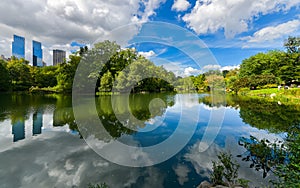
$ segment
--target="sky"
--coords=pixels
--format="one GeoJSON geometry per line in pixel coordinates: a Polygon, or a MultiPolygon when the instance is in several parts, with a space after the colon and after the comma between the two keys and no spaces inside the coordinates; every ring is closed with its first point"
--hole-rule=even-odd
{"type": "MultiPolygon", "coordinates": [[[[40,41],[43,46],[43,54],[44,60],[48,65],[52,65],[52,49],[59,49],[66,50],[68,55],[75,51],[83,44],[90,46],[100,39],[104,39],[116,30],[116,41],[127,42],[140,35],[151,35],[155,31],[157,37],[166,30],[176,28],[174,25],[180,27],[176,36],[176,45],[181,41],[188,43],[197,42],[202,48],[206,48],[205,54],[215,59],[213,65],[223,70],[238,67],[242,60],[260,52],[265,52],[276,49],[284,50],[283,46],[284,40],[291,36],[300,36],[300,0],[166,0],[64,0],[60,1],[54,0],[1,0],[0,7],[0,54],[11,57],[11,43],[15,34],[25,37],[26,53],[26,60],[32,61],[31,47],[32,40],[40,41]],[[175,24],[167,26],[163,23],[160,29],[153,29],[148,25],[152,22],[175,24]],[[192,40],[185,37],[189,35],[197,36],[192,40]],[[127,29],[126,25],[136,25],[127,29]]],[[[181,48],[174,47],[174,40],[167,44],[156,41],[146,42],[137,40],[139,44],[132,42],[129,46],[134,48],[158,65],[162,65],[169,70],[180,76],[186,76],[201,73],[201,69],[208,64],[197,62],[199,58],[193,59],[194,55],[183,52],[181,48]]],[[[168,34],[173,35],[172,30],[168,34]]],[[[196,48],[192,52],[196,54],[196,48]]],[[[165,33],[161,35],[168,37],[165,33]]],[[[127,47],[124,42],[123,47],[127,47]]]]}

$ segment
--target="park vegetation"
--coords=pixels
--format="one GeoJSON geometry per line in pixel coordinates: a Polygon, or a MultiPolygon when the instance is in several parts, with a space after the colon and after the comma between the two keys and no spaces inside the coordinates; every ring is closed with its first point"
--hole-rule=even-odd
{"type": "Polygon", "coordinates": [[[215,88],[223,89],[236,94],[251,90],[270,88],[275,88],[279,85],[293,87],[300,85],[300,37],[289,37],[284,44],[286,51],[274,50],[254,55],[242,61],[239,69],[227,70],[222,71],[218,70],[210,70],[202,74],[182,78],[167,70],[162,66],[157,66],[152,62],[139,54],[135,49],[122,49],[119,45],[114,42],[106,41],[95,44],[91,50],[85,47],[70,56],[65,62],[55,66],[37,67],[30,66],[28,61],[12,57],[10,61],[0,60],[0,91],[20,91],[43,92],[53,92],[70,93],[72,90],[74,77],[78,66],[81,61],[88,61],[92,63],[89,67],[92,71],[88,74],[87,78],[96,78],[97,82],[95,88],[95,93],[128,92],[129,89],[132,93],[142,92],[179,91],[192,91],[205,92],[215,88]]]}
{"type": "Polygon", "coordinates": [[[136,83],[133,92],[149,91],[150,92],[165,90],[166,91],[173,91],[175,83],[177,79],[174,73],[167,71],[161,66],[155,66],[153,62],[140,55],[133,49],[121,49],[121,47],[114,42],[106,41],[96,44],[94,48],[90,50],[86,48],[81,48],[80,51],[74,54],[70,55],[68,60],[56,66],[36,67],[30,66],[28,61],[23,59],[19,59],[12,57],[10,61],[0,60],[0,73],[1,77],[0,82],[0,91],[4,92],[11,91],[51,92],[70,93],[72,90],[74,77],[78,66],[81,61],[88,61],[94,53],[102,54],[100,56],[108,56],[107,61],[103,62],[98,62],[98,69],[92,70],[88,76],[97,78],[97,83],[95,88],[95,92],[111,92],[114,83],[117,90],[121,92],[126,90],[127,83],[136,83]],[[156,77],[139,80],[138,73],[143,70],[147,70],[148,74],[156,75],[156,77]],[[123,71],[127,66],[131,67],[123,71]]]}
{"type": "Polygon", "coordinates": [[[279,85],[293,87],[300,85],[300,37],[289,37],[284,44],[286,51],[275,50],[269,51],[265,53],[259,53],[244,60],[241,64],[239,69],[235,69],[227,72],[225,76],[225,80],[228,91],[232,91],[236,93],[245,90],[254,89],[273,88],[279,85]]]}
{"type": "Polygon", "coordinates": [[[181,90],[201,90],[205,91],[209,88],[204,75],[184,78],[180,77],[176,77],[174,73],[166,70],[163,66],[157,66],[152,62],[139,54],[135,49],[122,49],[116,42],[106,41],[95,44],[94,48],[90,49],[86,47],[82,48],[77,52],[69,56],[68,60],[63,63],[54,66],[36,67],[29,65],[29,61],[13,57],[8,61],[0,60],[0,92],[21,91],[59,93],[71,93],[72,91],[74,77],[79,63],[89,61],[90,65],[86,68],[91,70],[85,79],[96,78],[97,82],[95,88],[95,92],[99,94],[104,93],[111,93],[114,87],[114,92],[127,92],[129,88],[133,93],[142,92],[153,92],[181,90]],[[142,74],[145,78],[141,77],[142,74]]]}

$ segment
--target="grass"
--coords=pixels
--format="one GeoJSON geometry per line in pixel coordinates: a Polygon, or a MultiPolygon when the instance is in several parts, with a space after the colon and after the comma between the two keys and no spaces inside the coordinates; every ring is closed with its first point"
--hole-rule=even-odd
{"type": "Polygon", "coordinates": [[[276,88],[269,88],[269,89],[249,90],[244,90],[238,93],[240,94],[240,95],[259,98],[264,98],[271,101],[278,101],[278,103],[287,104],[300,104],[300,88],[281,89],[279,90],[276,88]]]}

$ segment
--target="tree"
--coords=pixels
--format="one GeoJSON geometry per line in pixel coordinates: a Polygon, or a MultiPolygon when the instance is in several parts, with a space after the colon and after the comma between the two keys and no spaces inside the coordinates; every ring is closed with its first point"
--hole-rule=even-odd
{"type": "Polygon", "coordinates": [[[57,84],[59,90],[66,92],[71,92],[74,78],[77,67],[80,62],[81,58],[80,56],[70,55],[70,60],[69,62],[60,64],[58,69],[57,84]]]}
{"type": "Polygon", "coordinates": [[[111,91],[113,83],[113,77],[110,71],[107,71],[101,78],[99,91],[103,92],[107,92],[111,91]]]}
{"type": "Polygon", "coordinates": [[[273,75],[280,80],[285,83],[287,83],[293,80],[296,80],[300,78],[300,53],[288,53],[281,51],[273,50],[275,51],[270,51],[266,53],[259,53],[244,60],[241,65],[240,68],[239,78],[252,76],[259,75],[273,75]]]}
{"type": "Polygon", "coordinates": [[[300,51],[300,37],[295,37],[289,36],[287,40],[284,43],[284,45],[287,49],[288,53],[299,53],[300,51]]]}
{"type": "Polygon", "coordinates": [[[10,88],[11,81],[9,73],[7,67],[7,62],[3,61],[5,60],[0,60],[0,91],[8,91],[10,88]]]}
{"type": "Polygon", "coordinates": [[[225,89],[225,86],[224,77],[219,74],[220,75],[212,74],[207,76],[206,77],[206,78],[208,85],[210,88],[210,89],[217,90],[221,90],[225,89]]]}
{"type": "Polygon", "coordinates": [[[33,86],[37,86],[41,88],[49,87],[53,87],[57,85],[57,78],[56,78],[58,70],[58,66],[52,66],[38,67],[32,66],[31,68],[30,66],[30,71],[32,78],[33,82],[33,86]]]}
{"type": "Polygon", "coordinates": [[[7,67],[10,77],[12,81],[12,86],[14,91],[19,91],[28,90],[32,85],[32,81],[30,71],[30,67],[28,64],[29,62],[23,59],[19,59],[13,58],[8,62],[7,67]]]}
{"type": "Polygon", "coordinates": [[[197,76],[191,76],[191,78],[195,88],[196,88],[197,91],[206,91],[208,86],[206,81],[206,77],[205,74],[200,74],[197,76]]]}
{"type": "Polygon", "coordinates": [[[144,57],[139,56],[137,60],[128,65],[126,68],[121,71],[117,72],[116,83],[116,89],[121,92],[132,90],[132,92],[148,91],[153,92],[153,91],[168,90],[173,90],[172,82],[175,80],[175,75],[167,71],[162,67],[157,67],[150,61],[144,57]]]}

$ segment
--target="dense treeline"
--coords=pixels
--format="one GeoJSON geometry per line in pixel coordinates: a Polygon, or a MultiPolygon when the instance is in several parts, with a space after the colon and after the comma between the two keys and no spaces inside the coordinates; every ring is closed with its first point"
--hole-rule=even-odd
{"type": "Polygon", "coordinates": [[[211,70],[205,73],[193,76],[183,78],[174,76],[174,73],[166,70],[161,66],[157,66],[152,62],[140,55],[133,49],[122,49],[119,45],[114,42],[106,41],[95,44],[91,50],[86,47],[82,48],[75,54],[70,55],[69,60],[56,66],[42,67],[34,67],[30,66],[27,60],[13,58],[9,61],[0,60],[0,91],[39,91],[62,92],[72,92],[73,81],[78,64],[82,61],[88,62],[86,69],[90,71],[83,80],[88,82],[90,78],[98,79],[95,88],[95,92],[143,92],[172,91],[175,89],[179,91],[208,91],[212,89],[218,88],[222,89],[226,87],[228,91],[233,91],[236,93],[244,88],[251,89],[275,87],[280,84],[285,85],[299,85],[300,81],[300,37],[289,37],[284,45],[288,51],[283,51],[275,50],[264,53],[259,53],[244,60],[238,69],[227,71],[211,70]]]}
{"type": "Polygon", "coordinates": [[[236,93],[243,88],[253,89],[262,88],[275,87],[278,85],[286,85],[290,86],[294,84],[298,86],[300,79],[300,37],[289,37],[287,41],[284,44],[287,50],[286,52],[277,50],[270,51],[265,53],[259,53],[244,60],[240,66],[240,69],[232,70],[226,73],[225,79],[228,90],[235,91],[236,93]]]}
{"type": "Polygon", "coordinates": [[[69,60],[56,66],[40,67],[34,67],[29,65],[29,62],[23,59],[17,59],[13,57],[10,61],[0,60],[0,91],[38,91],[61,92],[72,92],[73,81],[78,64],[82,61],[90,61],[91,66],[86,68],[93,68],[86,79],[93,77],[98,79],[95,90],[97,92],[111,92],[114,84],[115,91],[123,92],[129,89],[133,92],[149,91],[150,92],[166,90],[164,91],[174,91],[174,85],[177,79],[173,72],[169,72],[162,67],[155,66],[151,61],[140,55],[133,49],[121,49],[121,47],[114,42],[106,41],[97,44],[90,50],[86,47],[81,49],[75,54],[70,55],[69,60]],[[106,61],[101,62],[99,56],[106,61]],[[144,79],[140,76],[142,73],[145,77],[144,79]],[[92,62],[96,59],[99,62],[92,62]]]}
{"type": "Polygon", "coordinates": [[[56,76],[58,72],[58,66],[48,67],[43,67],[41,68],[30,66],[28,61],[21,59],[17,59],[13,57],[10,61],[0,60],[0,91],[23,91],[27,90],[31,87],[52,87],[57,85],[57,81],[56,76]]]}

